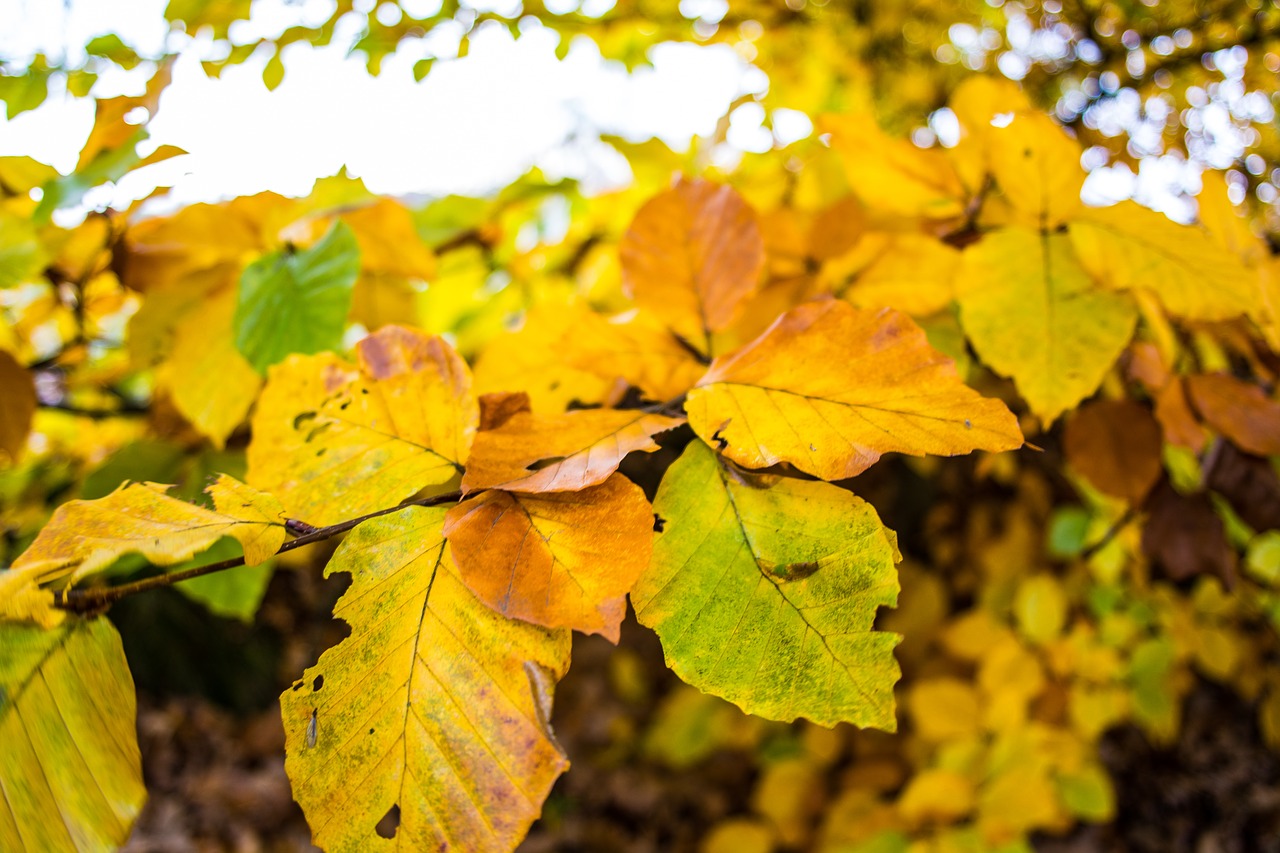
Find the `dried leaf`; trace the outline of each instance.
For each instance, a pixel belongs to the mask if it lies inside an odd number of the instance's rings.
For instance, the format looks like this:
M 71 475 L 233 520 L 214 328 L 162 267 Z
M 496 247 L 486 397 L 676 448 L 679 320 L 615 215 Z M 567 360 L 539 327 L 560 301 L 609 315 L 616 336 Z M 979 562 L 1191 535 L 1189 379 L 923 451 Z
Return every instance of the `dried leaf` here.
M 1280 402 L 1271 399 L 1256 385 L 1225 374 L 1198 374 L 1186 378 L 1186 387 L 1191 403 L 1208 424 L 1243 450 L 1258 456 L 1280 455 Z
M 1105 401 L 1092 402 L 1081 407 L 1068 419 L 1064 439 L 1064 448 L 1068 462 L 1095 487 L 1107 494 L 1127 499 L 1134 504 L 1139 504 L 1158 480 L 1162 472 L 1160 428 L 1147 408 L 1131 400 Z
M 17 462 L 25 447 L 37 405 L 37 396 L 31 374 L 9 353 L 0 348 L 0 399 L 3 403 L 0 407 L 0 453 L 6 454 L 10 462 Z

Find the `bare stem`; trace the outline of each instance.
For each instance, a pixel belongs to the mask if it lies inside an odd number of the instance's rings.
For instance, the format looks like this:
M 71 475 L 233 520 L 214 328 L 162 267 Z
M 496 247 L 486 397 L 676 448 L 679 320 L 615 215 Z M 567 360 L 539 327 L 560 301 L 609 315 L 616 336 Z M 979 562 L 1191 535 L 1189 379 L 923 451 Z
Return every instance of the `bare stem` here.
M 74 588 L 53 591 L 55 607 L 79 614 L 102 612 L 112 604 L 128 596 L 244 565 L 244 557 L 239 557 L 179 571 L 162 574 L 114 587 Z M 362 516 L 317 529 L 283 543 L 275 554 L 282 554 L 345 533 L 365 521 L 395 512 L 409 506 L 433 506 L 457 502 L 462 496 L 458 490 L 381 509 Z

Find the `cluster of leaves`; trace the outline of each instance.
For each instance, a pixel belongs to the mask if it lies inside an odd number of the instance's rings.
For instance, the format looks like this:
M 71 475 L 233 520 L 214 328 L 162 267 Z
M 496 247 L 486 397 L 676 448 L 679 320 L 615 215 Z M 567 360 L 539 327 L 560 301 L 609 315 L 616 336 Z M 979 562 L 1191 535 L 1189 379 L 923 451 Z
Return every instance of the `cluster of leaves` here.
M 1115 801 L 1095 748 L 1107 727 L 1133 720 L 1157 740 L 1171 738 L 1193 670 L 1258 701 L 1263 732 L 1280 742 L 1280 517 L 1279 437 L 1280 264 L 1209 179 L 1196 226 L 1181 226 L 1130 202 L 1102 210 L 1081 205 L 1080 145 L 1005 80 L 970 79 L 948 101 L 965 132 L 955 147 L 923 149 L 878 130 L 868 107 L 827 116 L 829 138 L 746 160 L 733 174 L 677 179 L 696 160 L 640 145 L 628 150 L 638 179 L 631 189 L 593 200 L 530 176 L 491 201 L 447 199 L 413 210 L 339 175 L 299 201 L 266 194 L 149 219 L 112 212 L 67 230 L 49 224 L 48 211 L 110 172 L 135 167 L 140 128 L 124 120 L 140 99 L 103 101 L 79 172 L 60 180 L 29 160 L 0 159 L 0 444 L 7 569 L 0 574 L 0 729 L 3 847 L 53 849 L 120 844 L 143 801 L 130 677 L 116 631 L 97 614 L 123 595 L 171 583 L 221 613 L 251 618 L 276 556 L 346 533 L 325 571 L 353 579 L 334 611 L 352 630 L 281 694 L 289 778 L 322 847 L 361 850 L 387 843 L 507 850 L 521 839 L 567 761 L 550 726 L 555 685 L 569 667 L 571 630 L 616 639 L 628 600 L 682 680 L 763 719 L 896 730 L 894 687 L 902 668 L 902 734 L 806 728 L 798 748 L 760 774 L 760 822 L 726 829 L 783 844 L 899 850 L 924 840 L 960 849 L 1016 849 L 1030 833 L 1110 817 Z M 895 472 L 950 498 L 923 508 L 904 546 L 857 491 L 897 453 Z M 733 714 L 700 693 L 678 693 L 663 710 L 652 749 L 672 762 L 693 760 L 670 733 L 692 716 Z M 802 797 L 847 750 L 858 759 L 816 829 Z M 716 729 L 738 746 L 760 744 L 771 729 L 736 719 Z M 552 207 L 571 213 L 563 234 L 550 231 Z

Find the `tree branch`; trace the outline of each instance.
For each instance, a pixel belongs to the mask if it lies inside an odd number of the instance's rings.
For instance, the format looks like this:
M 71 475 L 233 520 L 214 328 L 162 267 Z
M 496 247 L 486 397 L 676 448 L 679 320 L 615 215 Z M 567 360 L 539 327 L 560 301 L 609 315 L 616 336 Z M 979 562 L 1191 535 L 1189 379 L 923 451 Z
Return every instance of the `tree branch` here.
M 244 565 L 244 557 L 239 557 L 175 572 L 171 572 L 112 587 L 53 590 L 54 607 L 78 614 L 99 613 L 106 610 L 110 605 L 128 596 Z M 279 555 L 345 533 L 365 521 L 395 512 L 409 506 L 433 506 L 457 502 L 463 496 L 459 490 L 380 509 L 362 516 L 315 529 L 282 544 L 275 554 Z

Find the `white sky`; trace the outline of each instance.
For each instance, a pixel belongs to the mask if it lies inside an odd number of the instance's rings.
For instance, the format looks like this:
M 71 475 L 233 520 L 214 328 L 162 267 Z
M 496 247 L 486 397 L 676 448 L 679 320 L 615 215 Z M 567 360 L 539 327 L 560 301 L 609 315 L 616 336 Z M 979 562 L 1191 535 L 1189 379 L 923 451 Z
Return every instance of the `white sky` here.
M 181 53 L 150 129 L 151 143 L 176 145 L 190 154 L 140 171 L 92 201 L 121 203 L 146 194 L 153 186 L 171 184 L 174 201 L 191 202 L 270 190 L 293 195 L 306 194 L 314 179 L 335 173 L 344 166 L 377 193 L 483 193 L 504 185 L 534 165 L 602 187 L 628 179 L 626 162 L 592 140 L 598 129 L 638 139 L 656 135 L 680 149 L 696 134 L 708 134 L 736 96 L 765 89 L 768 80 L 729 48 L 664 43 L 651 51 L 652 66 L 628 75 L 618 63 L 604 63 L 593 43 L 579 39 L 562 62 L 554 56 L 558 35 L 534 23 L 516 40 L 500 25 L 473 31 L 466 58 L 437 62 L 422 82 L 413 80 L 413 64 L 427 53 L 422 43 L 407 44 L 385 60 L 378 78 L 367 74 L 361 56 L 346 57 L 357 28 L 342 26 L 330 47 L 294 44 L 284 49 L 285 81 L 269 93 L 261 77 L 267 58 L 260 53 L 210 80 L 198 63 L 214 49 L 211 39 L 178 36 Z M 0 0 L 0 54 L 20 57 L 41 50 L 77 61 L 88 38 L 112 30 L 141 51 L 159 51 L 166 37 L 161 0 L 50 2 L 46 0 Z M 55 93 L 44 106 L 7 121 L 0 115 L 0 155 L 25 154 L 69 172 L 92 125 L 92 101 Z M 277 33 L 293 19 L 325 11 L 326 0 L 290 4 L 284 0 L 257 0 L 250 23 L 232 32 L 233 41 Z M 96 84 L 93 95 L 140 94 L 146 71 L 108 73 Z M 735 136 L 750 146 L 769 134 L 760 125 L 761 115 L 735 116 Z M 457 49 L 443 32 L 435 47 L 446 56 Z M 584 131 L 565 153 L 565 145 L 576 129 Z M 795 134 L 805 136 L 812 129 L 803 119 Z

